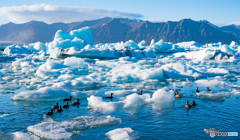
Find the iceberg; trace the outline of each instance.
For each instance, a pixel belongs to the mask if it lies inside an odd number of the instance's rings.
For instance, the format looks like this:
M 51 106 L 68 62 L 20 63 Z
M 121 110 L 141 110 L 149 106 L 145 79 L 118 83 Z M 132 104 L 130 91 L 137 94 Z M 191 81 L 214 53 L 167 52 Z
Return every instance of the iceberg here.
M 40 140 L 40 138 L 36 136 L 28 134 L 28 133 L 19 132 L 9 133 L 5 133 L 0 131 L 0 138 L 3 140 Z
M 33 126 L 30 126 L 26 129 L 30 132 L 42 138 L 49 139 L 69 139 L 74 135 L 74 131 L 85 130 L 91 129 L 108 126 L 114 125 L 118 123 L 121 123 L 121 120 L 122 119 L 109 116 L 103 116 L 99 117 L 91 116 L 81 116 L 73 119 L 67 120 L 69 121 L 57 122 L 53 121 L 49 122 L 44 122 L 37 124 Z
M 111 112 L 125 108 L 132 108 L 139 107 L 145 104 L 152 103 L 162 103 L 171 102 L 175 101 L 174 94 L 174 92 L 172 91 L 168 91 L 168 92 L 164 89 L 159 89 L 153 93 L 152 98 L 150 98 L 150 94 L 147 94 L 139 95 L 136 93 L 126 96 L 126 99 L 122 101 L 114 102 L 104 102 L 102 99 L 102 97 L 97 97 L 93 95 L 91 95 L 88 99 L 87 97 L 89 107 L 95 108 L 101 111 L 106 112 Z
M 48 47 L 52 49 L 57 48 L 61 48 L 63 49 L 73 47 L 82 48 L 87 45 L 93 45 L 93 41 L 91 28 L 89 27 L 84 27 L 84 28 L 73 30 L 72 29 L 69 33 L 58 30 L 56 33 L 53 41 L 47 44 Z
M 141 138 L 139 137 L 141 136 L 135 133 L 134 132 L 132 129 L 127 127 L 128 128 L 118 128 L 110 131 L 105 134 L 109 139 L 114 140 L 133 140 Z
M 88 66 L 88 65 L 84 60 L 84 59 L 73 57 L 69 57 L 65 59 L 64 60 L 64 65 L 69 66 L 76 68 L 87 68 Z
M 15 45 L 8 46 L 8 47 L 4 49 L 3 53 L 8 55 L 17 54 L 31 54 L 32 52 L 26 48 L 21 46 L 19 46 L 15 44 Z

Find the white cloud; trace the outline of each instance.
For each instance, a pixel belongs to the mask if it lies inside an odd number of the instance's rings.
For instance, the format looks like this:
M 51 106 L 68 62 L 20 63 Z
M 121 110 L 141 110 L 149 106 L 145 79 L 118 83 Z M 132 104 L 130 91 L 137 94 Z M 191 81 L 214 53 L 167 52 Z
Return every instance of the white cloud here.
M 227 23 L 227 25 L 232 25 L 232 24 L 236 25 L 240 25 L 240 22 L 230 22 L 232 23 Z
M 142 18 L 143 16 L 144 15 L 133 13 L 129 13 L 112 10 L 104 9 L 86 8 L 74 6 L 58 6 L 43 4 L 38 4 L 36 5 L 32 5 L 28 6 L 26 5 L 22 6 L 2 7 L 0 9 L 0 16 L 2 16 L 7 17 L 9 21 L 17 23 L 22 23 L 27 22 L 32 20 L 43 21 L 48 23 L 61 22 L 65 22 L 65 23 L 81 21 L 86 20 L 91 20 L 100 18 L 107 17 L 130 18 L 130 19 L 135 18 Z

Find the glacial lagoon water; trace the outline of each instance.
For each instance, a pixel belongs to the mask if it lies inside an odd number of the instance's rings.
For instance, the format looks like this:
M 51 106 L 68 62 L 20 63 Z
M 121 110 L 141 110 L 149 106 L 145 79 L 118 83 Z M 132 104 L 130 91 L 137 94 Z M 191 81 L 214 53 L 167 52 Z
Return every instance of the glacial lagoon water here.
M 115 90 L 131 90 L 135 89 L 137 94 L 142 88 L 144 94 L 150 94 L 150 96 L 159 89 L 166 87 L 169 89 L 177 89 L 182 98 L 173 101 L 156 103 L 156 102 L 125 108 L 120 108 L 110 111 L 104 111 L 97 108 L 89 106 L 87 97 L 80 98 L 80 106 L 71 106 L 67 109 L 63 109 L 62 113 L 55 113 L 51 116 L 43 115 L 57 102 L 61 105 L 65 104 L 62 99 L 44 100 L 38 100 L 24 101 L 13 100 L 10 98 L 24 91 L 36 90 L 43 87 L 52 86 L 53 82 L 57 83 L 57 76 L 44 77 L 40 77 L 37 82 L 33 79 L 40 76 L 35 73 L 38 68 L 47 61 L 45 60 L 31 62 L 14 68 L 12 62 L 2 63 L 4 76 L 1 82 L 0 107 L 0 139 L 7 139 L 11 137 L 6 134 L 11 134 L 15 132 L 21 132 L 36 135 L 28 131 L 27 127 L 51 120 L 58 122 L 63 122 L 81 116 L 92 116 L 96 117 L 109 116 L 122 119 L 120 123 L 105 126 L 101 126 L 91 129 L 90 127 L 83 130 L 78 130 L 79 132 L 71 137 L 72 140 L 83 139 L 109 139 L 104 135 L 110 131 L 119 128 L 123 128 L 130 127 L 134 132 L 135 138 L 144 139 L 211 139 L 210 135 L 205 133 L 203 129 L 208 130 L 212 128 L 221 132 L 240 132 L 239 124 L 240 120 L 239 95 L 238 91 L 240 87 L 239 78 L 240 67 L 238 62 L 234 62 L 222 60 L 211 60 L 193 63 L 191 60 L 172 57 L 172 54 L 162 56 L 150 59 L 151 61 L 142 61 L 138 67 L 144 66 L 144 68 L 157 68 L 167 64 L 179 62 L 182 64 L 190 64 L 206 73 L 207 69 L 214 68 L 221 68 L 230 72 L 223 74 L 215 72 L 215 76 L 208 76 L 199 78 L 190 77 L 174 78 L 168 78 L 157 80 L 148 79 L 144 80 L 137 78 L 131 77 L 126 80 L 104 82 L 98 85 L 92 84 L 87 87 L 85 86 L 77 88 L 69 87 L 65 89 L 78 90 L 82 92 L 87 91 L 96 91 L 93 96 L 102 97 L 104 102 L 118 102 L 124 100 L 127 95 L 114 95 L 113 100 L 105 99 L 105 92 Z M 90 67 L 87 68 L 88 72 L 84 73 L 77 68 L 71 68 L 72 73 L 78 77 L 83 77 L 95 72 L 101 74 L 103 77 L 95 76 L 93 78 L 107 81 L 104 77 L 111 77 L 108 73 L 112 69 L 118 65 L 137 64 L 140 60 L 121 63 L 119 59 L 107 60 L 93 60 L 85 59 L 85 61 Z M 195 101 L 198 105 L 189 109 L 183 108 L 187 100 L 190 102 Z M 204 94 L 207 86 L 211 89 L 213 96 Z M 193 91 L 198 87 L 202 94 L 198 97 Z M 236 139 L 240 137 L 214 137 L 218 139 Z M 33 83 L 29 82 L 18 82 L 24 79 L 32 80 Z M 210 81 L 209 83 L 201 82 L 195 82 L 199 80 L 206 80 Z M 56 62 L 63 63 L 63 59 L 56 60 Z M 29 69 L 23 71 L 23 66 Z M 201 67 L 207 67 L 206 71 Z M 72 102 L 77 99 L 74 97 Z M 73 130 L 67 130 L 74 133 Z

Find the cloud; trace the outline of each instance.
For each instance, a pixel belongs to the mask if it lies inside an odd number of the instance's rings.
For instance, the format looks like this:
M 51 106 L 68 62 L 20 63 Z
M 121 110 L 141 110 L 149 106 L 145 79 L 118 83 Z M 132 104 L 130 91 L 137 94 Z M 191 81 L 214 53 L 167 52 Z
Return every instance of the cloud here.
M 236 25 L 240 25 L 240 22 L 232 22 L 225 24 L 228 25 L 232 25 L 232 24 Z
M 58 6 L 43 4 L 38 4 L 36 5 L 32 5 L 28 6 L 26 5 L 22 6 L 2 7 L 0 9 L 0 16 L 2 16 L 7 17 L 9 21 L 17 23 L 22 23 L 27 22 L 32 20 L 43 21 L 48 23 L 61 22 L 65 22 L 65 23 L 81 21 L 86 20 L 91 20 L 106 17 L 127 18 L 134 19 L 143 17 L 143 15 L 134 13 L 129 13 L 112 10 L 105 9 L 87 8 L 80 7 L 74 6 Z

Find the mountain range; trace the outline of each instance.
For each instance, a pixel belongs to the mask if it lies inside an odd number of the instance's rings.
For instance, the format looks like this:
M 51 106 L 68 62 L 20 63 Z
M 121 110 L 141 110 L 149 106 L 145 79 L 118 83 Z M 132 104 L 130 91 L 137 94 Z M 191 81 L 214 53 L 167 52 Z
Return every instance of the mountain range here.
M 177 22 L 170 21 L 164 22 L 153 23 L 148 21 L 125 19 L 126 18 L 111 18 L 107 17 L 103 18 L 95 20 L 78 22 L 68 23 L 57 23 L 49 24 L 39 21 L 33 21 L 21 24 L 15 24 L 11 22 L 0 26 L 0 42 L 8 42 L 22 44 L 26 44 L 35 42 L 39 41 L 44 42 L 50 42 L 52 41 L 57 30 L 61 30 L 66 32 L 87 26 L 91 27 L 92 31 L 94 44 L 101 43 L 113 43 L 123 41 L 132 40 L 138 43 L 144 39 L 148 45 L 153 38 L 156 41 L 163 39 L 163 41 L 175 43 L 187 41 L 195 41 L 201 44 L 221 42 L 225 44 L 229 44 L 232 41 L 240 42 L 240 26 L 232 25 L 218 27 L 205 20 L 196 21 L 189 19 L 184 19 Z

